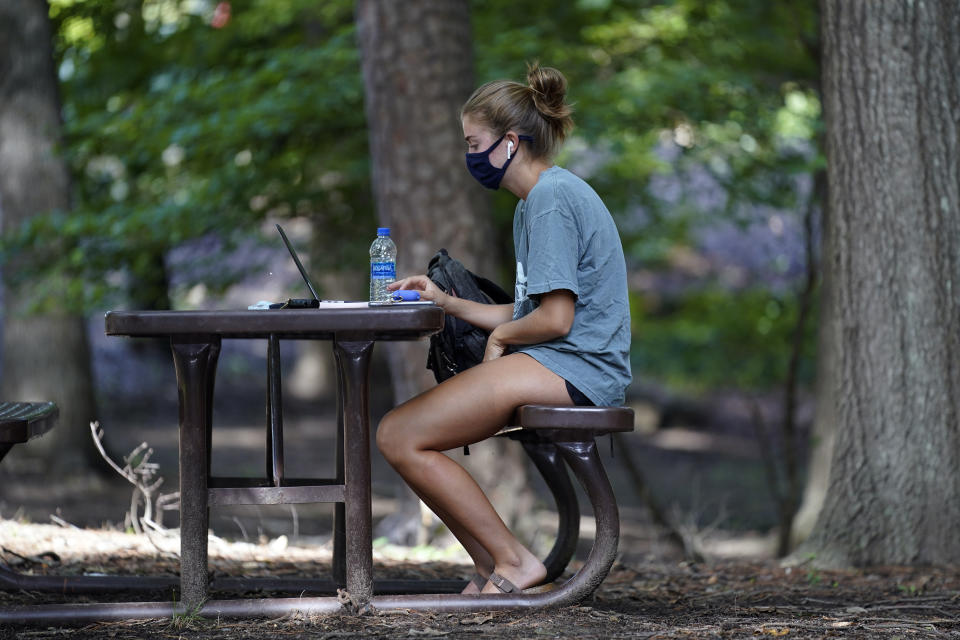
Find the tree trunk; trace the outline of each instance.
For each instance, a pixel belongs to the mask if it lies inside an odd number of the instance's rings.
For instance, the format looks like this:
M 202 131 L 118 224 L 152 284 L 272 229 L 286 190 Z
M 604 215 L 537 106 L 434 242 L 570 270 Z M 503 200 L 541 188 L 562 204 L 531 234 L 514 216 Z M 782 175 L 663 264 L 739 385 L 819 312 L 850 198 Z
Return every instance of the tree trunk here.
M 496 250 L 492 251 L 489 200 L 464 169 L 462 130 L 457 111 L 473 90 L 472 53 L 468 2 L 460 0 L 416 0 L 399 3 L 365 0 L 357 3 L 357 22 L 364 77 L 366 117 L 369 131 L 375 203 L 380 224 L 390 227 L 398 249 L 397 272 L 401 274 L 425 273 L 428 261 L 441 246 L 476 270 L 487 273 L 495 266 Z M 425 369 L 426 352 L 424 343 L 391 345 L 388 351 L 397 402 L 405 400 L 433 385 L 432 374 Z
M 489 200 L 481 187 L 469 176 L 464 164 L 465 145 L 458 110 L 474 88 L 468 0 L 409 0 L 402 2 L 358 0 L 356 14 L 364 80 L 366 117 L 369 129 L 374 192 L 379 222 L 390 227 L 398 249 L 398 275 L 425 273 L 428 261 L 441 246 L 473 270 L 489 275 L 497 264 L 498 248 L 493 245 Z M 468 468 L 488 494 L 520 496 L 527 481 L 521 448 L 508 446 L 496 440 L 477 447 L 477 455 L 465 459 Z M 426 367 L 426 342 L 387 345 L 396 402 L 401 402 L 436 384 Z M 506 522 L 513 521 L 524 500 L 499 500 L 492 496 Z M 497 457 L 496 464 L 478 462 L 489 455 Z
M 0 0 L 0 212 L 4 234 L 34 215 L 55 209 L 68 211 L 70 198 L 67 167 L 57 151 L 60 140 L 59 100 L 51 49 L 51 33 L 45 0 Z M 32 284 L 5 289 L 3 346 L 2 399 L 12 401 L 55 400 L 61 409 L 59 423 L 52 433 L 29 446 L 16 448 L 11 456 L 42 455 L 49 467 L 74 470 L 97 458 L 89 439 L 89 421 L 95 418 L 89 349 L 83 317 L 64 314 L 31 318 L 26 312 Z
M 960 132 L 960 78 L 954 66 L 960 55 L 960 15 L 953 0 L 884 2 L 829 0 L 823 1 L 824 81 L 830 208 L 828 227 L 835 321 L 830 326 L 837 367 L 833 397 L 838 427 L 828 495 L 814 531 L 801 553 L 823 566 L 895 564 L 940 564 L 960 562 L 960 379 Z
M 832 395 L 836 388 L 836 379 L 838 349 L 834 340 L 834 297 L 829 257 L 832 249 L 828 233 L 821 232 L 822 244 L 820 265 L 819 308 L 815 391 L 816 403 L 813 427 L 809 440 L 809 455 L 807 469 L 807 479 L 800 507 L 794 518 L 790 537 L 792 550 L 809 537 L 824 503 L 829 483 L 831 458 L 833 453 L 836 428 L 836 403 Z M 825 199 L 821 205 L 821 229 L 827 228 L 830 212 Z

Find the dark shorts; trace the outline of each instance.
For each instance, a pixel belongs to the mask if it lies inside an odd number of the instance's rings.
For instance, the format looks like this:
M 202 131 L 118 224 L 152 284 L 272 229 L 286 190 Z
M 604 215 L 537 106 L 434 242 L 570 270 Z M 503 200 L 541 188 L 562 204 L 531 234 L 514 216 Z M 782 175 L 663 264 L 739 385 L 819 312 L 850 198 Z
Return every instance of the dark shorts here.
M 570 382 L 565 380 L 566 389 L 575 406 L 594 406 L 594 403 L 584 394 Z

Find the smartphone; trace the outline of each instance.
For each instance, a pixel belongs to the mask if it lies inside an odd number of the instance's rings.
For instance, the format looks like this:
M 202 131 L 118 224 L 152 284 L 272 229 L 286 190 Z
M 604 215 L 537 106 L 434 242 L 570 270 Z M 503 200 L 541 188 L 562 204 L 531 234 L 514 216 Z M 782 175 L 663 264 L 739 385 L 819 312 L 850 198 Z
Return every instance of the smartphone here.
M 270 309 L 300 309 L 319 308 L 319 301 L 316 299 L 289 299 L 285 302 L 279 303 L 274 303 L 269 306 Z

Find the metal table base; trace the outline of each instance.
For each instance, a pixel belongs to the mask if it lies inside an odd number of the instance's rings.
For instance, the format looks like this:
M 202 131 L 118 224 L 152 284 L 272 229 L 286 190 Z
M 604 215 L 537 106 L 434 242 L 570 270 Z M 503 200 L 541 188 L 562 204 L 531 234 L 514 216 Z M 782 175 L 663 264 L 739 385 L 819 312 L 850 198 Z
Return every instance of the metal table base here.
M 554 545 L 544 561 L 547 571 L 546 582 L 554 582 L 561 576 L 575 553 L 579 537 L 580 512 L 576 494 L 567 472 L 564 460 L 555 444 L 532 433 L 504 433 L 520 442 L 544 479 L 555 500 L 558 514 L 558 530 Z M 23 574 L 0 565 L 0 589 L 48 592 L 66 594 L 133 592 L 150 593 L 172 593 L 179 597 L 181 579 L 175 576 L 135 576 L 33 575 Z M 217 577 L 209 580 L 209 592 L 277 592 L 319 594 L 335 594 L 337 588 L 345 586 L 343 530 L 341 518 L 335 518 L 335 532 L 339 528 L 340 534 L 334 534 L 333 579 L 274 577 Z M 373 595 L 419 593 L 459 593 L 466 584 L 465 580 L 450 579 L 446 580 L 373 580 Z

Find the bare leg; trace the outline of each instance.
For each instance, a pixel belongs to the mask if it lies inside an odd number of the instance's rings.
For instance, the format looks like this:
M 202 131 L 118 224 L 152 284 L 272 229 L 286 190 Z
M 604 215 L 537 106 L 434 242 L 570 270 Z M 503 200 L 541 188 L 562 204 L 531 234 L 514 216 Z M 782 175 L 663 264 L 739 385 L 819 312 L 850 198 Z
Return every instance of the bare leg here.
M 516 353 L 477 365 L 399 406 L 384 417 L 377 432 L 377 443 L 386 458 L 416 492 L 424 498 L 466 546 L 474 541 L 492 557 L 495 570 L 521 589 L 540 582 L 546 574 L 543 564 L 513 536 L 475 481 L 461 466 L 441 452 L 488 438 L 505 425 L 516 408 L 524 404 L 572 404 L 562 379 L 526 354 Z M 472 555 L 479 571 L 484 569 L 482 560 Z M 497 593 L 496 588 L 488 584 L 484 592 Z
M 490 553 L 450 516 L 427 497 L 416 492 L 422 501 L 439 517 L 468 553 L 473 561 L 476 573 L 486 578 L 494 570 L 494 561 Z M 475 594 L 480 592 L 480 588 L 471 581 L 461 593 L 466 594 Z

